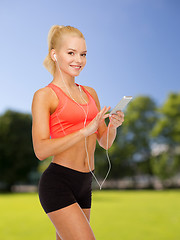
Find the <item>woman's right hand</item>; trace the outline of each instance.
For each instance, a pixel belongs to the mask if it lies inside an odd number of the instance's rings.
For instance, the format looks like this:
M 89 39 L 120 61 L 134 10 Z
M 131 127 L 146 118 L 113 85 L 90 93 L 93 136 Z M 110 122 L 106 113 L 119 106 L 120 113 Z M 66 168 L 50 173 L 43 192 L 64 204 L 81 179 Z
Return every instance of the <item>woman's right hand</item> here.
M 80 130 L 81 133 L 86 137 L 96 132 L 102 120 L 110 116 L 108 115 L 110 114 L 104 114 L 111 109 L 110 105 L 107 109 L 106 105 L 96 116 L 86 127 Z

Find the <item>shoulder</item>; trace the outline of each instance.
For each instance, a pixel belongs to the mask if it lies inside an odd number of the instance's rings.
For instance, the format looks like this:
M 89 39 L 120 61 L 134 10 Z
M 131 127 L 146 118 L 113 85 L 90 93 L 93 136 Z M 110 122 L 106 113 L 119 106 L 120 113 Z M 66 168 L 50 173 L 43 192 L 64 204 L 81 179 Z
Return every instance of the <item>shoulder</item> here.
M 87 86 L 82 86 L 91 94 L 97 95 L 97 94 L 94 88 Z
M 32 109 L 35 106 L 45 106 L 49 108 L 53 99 L 53 95 L 52 90 L 48 87 L 44 87 L 39 89 L 34 93 L 32 103 Z
M 87 86 L 83 86 L 91 95 L 95 101 L 98 109 L 100 112 L 100 104 L 99 99 L 97 93 L 94 88 Z
M 34 93 L 33 98 L 34 99 L 36 99 L 41 100 L 39 99 L 45 100 L 50 99 L 51 96 L 52 98 L 52 92 L 51 88 L 48 87 L 44 87 L 39 89 Z

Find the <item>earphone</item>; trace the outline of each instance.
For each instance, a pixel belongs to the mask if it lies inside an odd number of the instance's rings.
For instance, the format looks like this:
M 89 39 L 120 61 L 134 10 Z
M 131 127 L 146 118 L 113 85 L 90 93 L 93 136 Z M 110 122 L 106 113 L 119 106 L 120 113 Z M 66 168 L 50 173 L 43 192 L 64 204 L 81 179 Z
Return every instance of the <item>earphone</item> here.
M 54 57 L 57 62 L 56 54 L 54 54 Z
M 89 157 L 87 149 L 86 136 L 85 139 L 85 146 L 88 162 L 89 169 L 92 174 L 94 177 L 96 181 L 100 187 L 100 191 L 102 187 L 102 186 L 106 179 L 109 173 L 111 168 L 111 164 L 108 154 L 108 146 L 109 130 L 109 126 L 108 124 L 107 137 L 107 146 L 106 153 L 108 160 L 109 164 L 109 168 L 107 173 L 106 176 L 101 184 L 100 185 L 96 177 L 92 171 L 89 164 Z M 84 127 L 85 128 L 86 121 L 87 119 L 88 113 L 89 107 L 88 109 L 88 104 L 84 98 L 83 99 L 82 92 L 81 94 L 81 98 L 86 102 L 87 106 L 87 114 L 85 111 L 83 107 L 78 103 L 77 103 L 71 95 L 68 88 L 67 87 L 62 75 L 57 59 L 56 54 L 54 54 L 54 57 L 57 62 L 58 67 L 63 81 L 66 88 L 69 94 L 75 103 L 76 102 L 79 106 L 84 112 L 85 116 Z M 79 86 L 80 92 L 81 92 L 81 89 L 80 84 Z

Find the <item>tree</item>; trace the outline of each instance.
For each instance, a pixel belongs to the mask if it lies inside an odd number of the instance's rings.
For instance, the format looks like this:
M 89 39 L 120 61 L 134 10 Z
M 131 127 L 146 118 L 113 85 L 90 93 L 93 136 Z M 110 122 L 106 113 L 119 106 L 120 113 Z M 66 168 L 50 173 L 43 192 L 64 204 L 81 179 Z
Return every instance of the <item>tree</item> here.
M 6 183 L 6 190 L 10 191 L 13 184 L 20 182 L 26 182 L 26 183 L 30 181 L 29 176 L 30 172 L 35 171 L 38 165 L 38 161 L 35 155 L 33 150 L 31 133 L 32 119 L 30 114 L 19 113 L 11 110 L 7 110 L 4 114 L 0 116 L 0 176 L 0 182 Z
M 121 125 L 117 130 L 117 135 L 115 140 L 113 144 L 109 150 L 108 151 L 108 156 L 107 155 L 106 150 L 105 150 L 97 143 L 96 149 L 95 152 L 95 175 L 99 178 L 104 179 L 109 168 L 109 166 L 108 157 L 109 155 L 109 159 L 111 164 L 111 169 L 108 176 L 108 180 L 111 179 L 118 179 L 123 177 L 127 175 L 131 175 L 132 173 L 131 166 L 130 166 L 128 161 L 127 160 L 128 157 L 130 157 L 129 153 L 131 153 L 130 149 L 128 148 L 134 147 L 129 145 L 124 147 L 120 146 L 117 142 L 117 139 L 119 135 L 121 138 Z M 106 119 L 105 119 L 106 123 L 107 126 L 110 120 Z
M 170 177 L 174 175 L 180 171 L 180 150 L 179 152 L 180 144 L 180 93 L 169 93 L 168 97 L 163 106 L 158 109 L 159 115 L 160 115 L 158 120 L 152 131 L 151 135 L 156 138 L 157 143 L 166 145 L 167 146 L 166 150 L 165 150 L 156 156 L 152 156 L 151 163 L 153 172 L 162 180 Z
M 163 152 L 157 156 L 153 156 L 151 159 L 151 164 L 153 173 L 157 176 L 162 180 L 168 179 L 169 178 L 175 175 L 176 172 L 177 174 L 177 170 L 179 167 L 179 156 L 171 156 L 167 153 L 169 152 Z M 162 183 L 163 185 L 163 182 Z
M 174 93 L 170 93 L 167 99 L 163 105 L 163 106 L 158 109 L 160 116 L 157 122 L 152 131 L 152 136 L 157 137 L 160 141 L 168 144 L 169 145 L 174 148 L 175 146 L 180 145 L 180 93 L 178 94 Z
M 157 118 L 156 107 L 155 103 L 150 97 L 144 96 L 138 96 L 131 102 L 129 104 L 125 113 L 125 120 L 122 126 L 122 134 L 118 136 L 119 140 L 118 140 L 121 147 L 126 149 L 129 151 L 127 156 L 127 160 L 132 167 L 134 175 L 141 174 L 152 174 L 150 162 L 151 152 L 151 138 L 150 134 L 152 129 L 155 124 Z
M 127 108 L 124 112 L 125 116 L 123 124 L 117 129 L 117 135 L 115 140 L 108 152 L 112 167 L 108 177 L 108 179 L 116 179 L 121 178 L 127 176 L 133 176 L 138 174 L 147 173 L 151 174 L 151 168 L 150 161 L 151 153 L 150 142 L 151 144 L 150 134 L 151 130 L 155 123 L 157 118 L 155 110 L 156 106 L 154 102 L 151 98 L 144 96 L 139 96 L 134 99 L 128 104 Z M 96 167 L 96 173 L 103 178 L 108 169 L 108 163 L 106 160 L 107 158 L 104 151 L 98 146 L 95 153 Z M 106 119 L 106 123 L 108 126 L 108 119 Z

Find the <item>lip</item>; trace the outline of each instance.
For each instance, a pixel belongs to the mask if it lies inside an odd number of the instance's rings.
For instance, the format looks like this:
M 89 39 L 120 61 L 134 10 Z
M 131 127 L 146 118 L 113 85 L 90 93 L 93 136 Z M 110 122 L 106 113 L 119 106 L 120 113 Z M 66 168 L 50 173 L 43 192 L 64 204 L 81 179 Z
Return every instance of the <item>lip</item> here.
M 82 66 L 74 65 L 70 65 L 71 67 L 77 71 L 80 71 L 81 67 Z
M 79 65 L 69 65 L 72 67 L 82 67 Z

